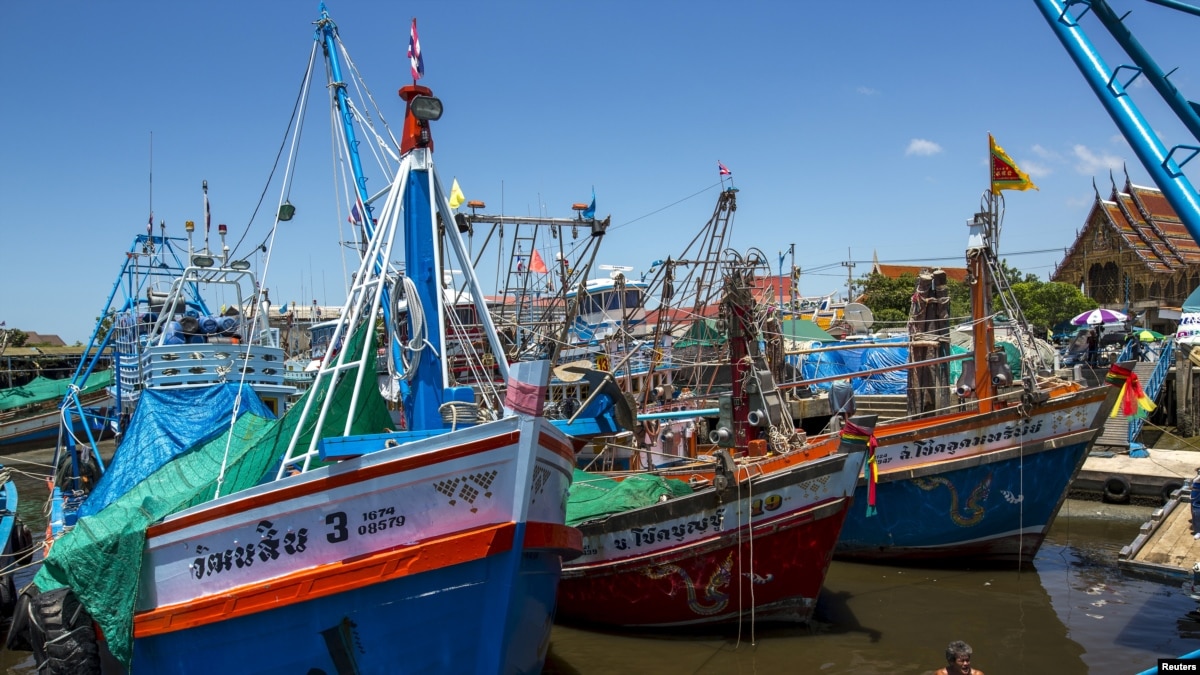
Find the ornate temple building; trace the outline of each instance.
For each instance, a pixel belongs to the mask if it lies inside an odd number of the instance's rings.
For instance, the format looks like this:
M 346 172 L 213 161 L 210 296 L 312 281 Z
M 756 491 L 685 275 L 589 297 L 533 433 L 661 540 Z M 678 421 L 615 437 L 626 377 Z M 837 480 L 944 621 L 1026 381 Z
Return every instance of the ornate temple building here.
M 1128 313 L 1138 325 L 1165 332 L 1174 332 L 1180 306 L 1191 291 L 1200 285 L 1200 249 L 1159 189 L 1131 184 L 1127 175 L 1124 187 L 1119 191 L 1114 183 L 1110 197 L 1103 199 L 1098 191 L 1083 228 L 1050 277 L 1051 281 L 1074 284 L 1104 307 Z

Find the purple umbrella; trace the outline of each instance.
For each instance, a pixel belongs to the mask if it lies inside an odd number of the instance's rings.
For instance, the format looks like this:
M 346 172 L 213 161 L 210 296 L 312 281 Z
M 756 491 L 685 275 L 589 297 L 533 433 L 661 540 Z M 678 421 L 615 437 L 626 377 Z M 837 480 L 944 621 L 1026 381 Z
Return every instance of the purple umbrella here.
M 1071 324 L 1079 326 L 1086 325 L 1097 325 L 1109 323 L 1114 323 L 1126 321 L 1128 317 L 1124 314 L 1120 312 L 1103 308 L 1098 308 L 1079 314 L 1070 320 Z

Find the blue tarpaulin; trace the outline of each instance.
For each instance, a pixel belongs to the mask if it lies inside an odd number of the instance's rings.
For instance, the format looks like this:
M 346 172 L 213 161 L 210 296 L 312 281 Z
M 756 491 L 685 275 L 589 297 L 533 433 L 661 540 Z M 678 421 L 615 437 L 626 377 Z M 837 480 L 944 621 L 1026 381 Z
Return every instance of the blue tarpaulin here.
M 802 380 L 839 376 L 849 377 L 856 394 L 870 395 L 875 394 L 904 394 L 907 389 L 907 370 L 898 370 L 857 377 L 853 374 L 878 368 L 902 365 L 908 362 L 908 348 L 887 346 L 891 343 L 903 343 L 908 341 L 908 337 L 897 337 L 867 343 L 860 341 L 846 341 L 823 345 L 821 347 L 857 345 L 862 349 L 845 349 L 787 358 L 801 368 Z M 827 391 L 833 383 L 823 382 L 811 386 Z
M 78 511 L 81 518 L 95 514 L 176 456 L 199 443 L 229 429 L 235 400 L 240 386 L 234 382 L 216 386 L 169 390 L 151 389 L 142 392 L 133 416 L 112 462 Z M 249 386 L 243 386 L 239 414 L 252 413 L 262 418 L 273 419 L 273 415 Z

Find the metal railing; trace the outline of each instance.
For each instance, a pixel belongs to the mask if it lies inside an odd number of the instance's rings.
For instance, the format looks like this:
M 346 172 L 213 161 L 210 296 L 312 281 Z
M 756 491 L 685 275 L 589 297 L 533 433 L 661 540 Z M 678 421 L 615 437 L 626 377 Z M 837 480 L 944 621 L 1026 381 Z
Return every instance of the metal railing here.
M 1144 393 L 1153 401 L 1157 401 L 1160 391 L 1170 369 L 1173 359 L 1174 339 L 1168 338 L 1163 341 L 1159 356 L 1154 369 L 1150 376 L 1143 385 Z M 1131 447 L 1144 426 L 1145 418 L 1139 417 L 1130 418 L 1128 439 Z M 1131 353 L 1132 342 L 1122 351 L 1122 358 L 1127 358 Z

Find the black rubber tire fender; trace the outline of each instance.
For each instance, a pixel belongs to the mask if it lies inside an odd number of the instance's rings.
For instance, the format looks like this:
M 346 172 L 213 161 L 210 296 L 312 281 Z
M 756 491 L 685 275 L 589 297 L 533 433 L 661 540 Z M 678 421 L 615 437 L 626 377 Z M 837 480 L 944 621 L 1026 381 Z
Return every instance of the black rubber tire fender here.
M 1183 481 L 1169 480 L 1162 486 L 1161 495 L 1164 503 L 1169 502 L 1173 494 L 1184 487 Z
M 18 521 L 13 537 L 12 548 L 13 552 L 16 556 L 17 564 L 21 566 L 26 566 L 32 563 L 34 552 L 34 544 L 33 535 L 25 523 Z
M 1105 481 L 1103 491 L 1103 497 L 1106 502 L 1120 504 L 1128 503 L 1131 498 L 1131 487 L 1128 479 L 1123 476 L 1115 475 L 1108 477 Z
M 30 604 L 34 626 L 32 644 L 39 674 L 54 675 L 101 675 L 101 664 L 98 641 L 92 619 L 70 588 L 60 588 L 40 594 L 32 598 Z

